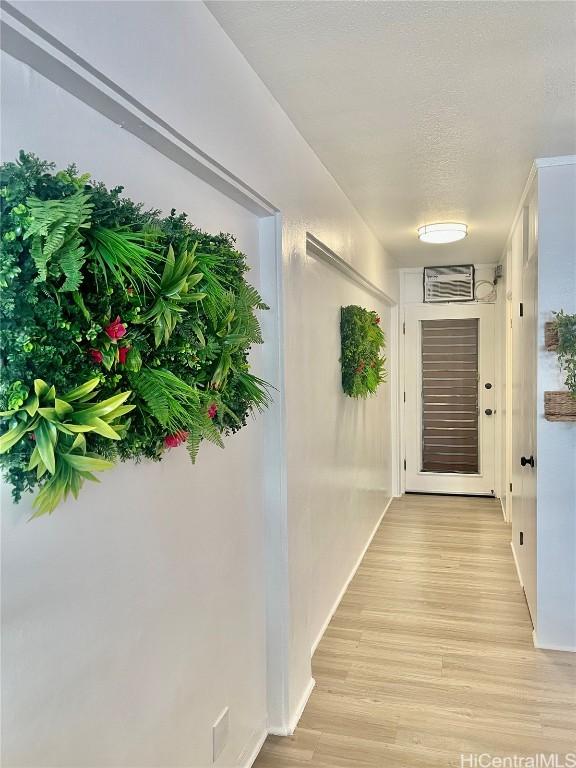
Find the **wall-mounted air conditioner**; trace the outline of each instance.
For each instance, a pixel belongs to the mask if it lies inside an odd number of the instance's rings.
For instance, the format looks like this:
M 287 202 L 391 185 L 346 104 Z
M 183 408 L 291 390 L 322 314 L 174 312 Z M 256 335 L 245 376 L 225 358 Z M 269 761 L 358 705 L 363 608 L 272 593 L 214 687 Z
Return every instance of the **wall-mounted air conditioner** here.
M 473 301 L 475 297 L 475 274 L 473 265 L 457 265 L 459 266 L 436 267 L 424 267 L 424 303 Z

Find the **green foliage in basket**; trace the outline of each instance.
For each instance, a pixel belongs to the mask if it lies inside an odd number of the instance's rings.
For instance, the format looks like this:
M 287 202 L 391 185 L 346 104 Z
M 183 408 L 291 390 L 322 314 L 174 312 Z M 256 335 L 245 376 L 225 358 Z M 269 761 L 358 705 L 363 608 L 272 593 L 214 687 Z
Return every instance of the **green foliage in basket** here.
M 558 345 L 557 352 L 559 361 L 565 375 L 565 384 L 572 395 L 576 399 L 576 314 L 570 314 L 560 311 L 561 312 L 555 313 L 556 317 L 555 321 L 558 332 Z

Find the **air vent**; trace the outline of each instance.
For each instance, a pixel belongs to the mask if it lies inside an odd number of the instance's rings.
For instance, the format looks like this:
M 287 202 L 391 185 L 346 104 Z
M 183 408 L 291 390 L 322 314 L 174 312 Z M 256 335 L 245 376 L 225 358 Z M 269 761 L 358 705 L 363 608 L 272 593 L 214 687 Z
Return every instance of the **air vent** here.
M 424 267 L 424 303 L 474 301 L 474 265 L 461 265 L 459 266 L 435 267 Z

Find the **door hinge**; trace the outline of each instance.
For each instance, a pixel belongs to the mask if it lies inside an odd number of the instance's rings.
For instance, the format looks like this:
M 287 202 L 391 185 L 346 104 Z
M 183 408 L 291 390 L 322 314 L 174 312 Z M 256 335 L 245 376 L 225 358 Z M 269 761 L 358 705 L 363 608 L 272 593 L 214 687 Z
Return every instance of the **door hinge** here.
M 523 318 L 524 312 L 523 302 L 520 302 L 519 307 L 519 316 Z
M 406 392 L 404 391 L 403 396 L 403 400 L 405 404 L 406 401 Z
M 405 336 L 406 326 L 405 322 L 403 322 L 403 323 L 403 331 L 402 331 Z
M 408 469 L 407 468 L 407 463 L 405 458 L 403 462 L 404 470 Z
M 519 541 L 520 545 L 523 545 L 524 543 L 524 532 L 520 531 L 519 536 Z
M 509 485 L 509 489 L 511 493 L 513 488 L 512 484 L 511 482 Z

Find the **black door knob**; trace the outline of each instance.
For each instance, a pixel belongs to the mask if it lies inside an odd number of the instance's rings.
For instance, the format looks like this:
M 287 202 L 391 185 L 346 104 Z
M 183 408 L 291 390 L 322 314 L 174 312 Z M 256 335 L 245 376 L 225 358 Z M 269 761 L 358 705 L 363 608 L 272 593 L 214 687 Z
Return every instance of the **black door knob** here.
M 492 409 L 488 408 L 484 410 L 486 415 L 491 416 L 493 413 Z
M 522 456 L 520 460 L 521 466 L 526 467 L 524 466 L 528 466 L 534 467 L 535 465 L 534 457 L 532 455 L 528 458 Z

